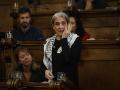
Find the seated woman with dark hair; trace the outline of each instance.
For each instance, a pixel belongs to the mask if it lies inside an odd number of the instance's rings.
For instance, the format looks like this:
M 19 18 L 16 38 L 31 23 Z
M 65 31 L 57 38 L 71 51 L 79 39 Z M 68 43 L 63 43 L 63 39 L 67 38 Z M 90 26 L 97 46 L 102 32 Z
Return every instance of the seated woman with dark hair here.
M 107 7 L 108 6 L 105 0 L 75 0 L 77 4 L 78 8 L 86 10 L 97 9 L 103 9 Z
M 22 74 L 22 80 L 30 82 L 40 82 L 44 81 L 44 74 L 43 76 L 41 69 L 40 71 L 40 66 L 34 61 L 32 56 L 30 52 L 27 48 L 22 47 L 18 47 L 15 52 L 16 65 L 15 70 L 17 72 L 21 72 Z M 14 76 L 13 78 L 15 78 Z
M 78 11 L 65 11 L 69 17 L 69 22 L 71 23 L 72 27 L 72 32 L 75 32 L 78 36 L 79 34 L 80 39 L 83 41 L 85 41 L 90 38 L 90 35 L 85 31 L 82 23 L 80 19 L 80 16 Z

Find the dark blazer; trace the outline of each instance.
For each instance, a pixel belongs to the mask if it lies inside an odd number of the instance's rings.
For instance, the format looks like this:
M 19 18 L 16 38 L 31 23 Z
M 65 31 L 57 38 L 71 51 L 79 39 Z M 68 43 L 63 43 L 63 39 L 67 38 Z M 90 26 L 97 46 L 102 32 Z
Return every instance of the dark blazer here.
M 40 29 L 39 31 L 38 29 L 34 27 L 30 27 L 26 32 L 23 32 L 20 27 L 15 27 L 17 28 L 13 30 L 12 33 L 13 37 L 15 40 L 24 41 L 38 40 L 39 40 L 43 39 L 43 35 L 41 31 L 40 33 Z

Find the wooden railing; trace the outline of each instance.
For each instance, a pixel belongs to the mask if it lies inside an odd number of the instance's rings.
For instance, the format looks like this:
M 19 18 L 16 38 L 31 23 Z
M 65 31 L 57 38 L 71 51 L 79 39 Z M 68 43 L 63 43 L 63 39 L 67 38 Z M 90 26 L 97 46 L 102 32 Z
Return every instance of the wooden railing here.
M 27 82 L 21 81 L 17 79 L 15 80 L 8 80 L 5 82 L 0 82 L 0 90 L 29 90 L 27 89 L 34 90 L 70 90 L 71 88 L 71 87 L 70 83 L 66 82 L 60 82 L 56 81 L 52 82 L 38 82 L 40 83 L 36 82 Z

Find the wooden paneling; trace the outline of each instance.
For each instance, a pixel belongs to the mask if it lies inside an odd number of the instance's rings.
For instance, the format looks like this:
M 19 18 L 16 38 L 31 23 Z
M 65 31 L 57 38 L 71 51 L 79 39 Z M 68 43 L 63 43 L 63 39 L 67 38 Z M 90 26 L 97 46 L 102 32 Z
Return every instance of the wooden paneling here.
M 120 54 L 119 56 L 120 50 L 120 41 L 118 40 L 95 40 L 91 41 L 87 41 L 83 42 L 84 48 L 82 50 L 79 67 L 79 76 L 80 86 L 82 90 L 111 90 L 115 89 L 116 90 L 120 90 L 120 85 L 119 87 L 120 81 L 119 77 L 120 75 L 120 69 L 119 71 L 120 65 Z M 43 59 L 43 46 L 45 42 L 46 41 L 35 41 L 29 42 L 31 41 L 25 42 L 21 41 L 23 42 L 17 42 L 16 45 L 21 46 L 23 46 L 29 48 L 32 52 L 33 56 L 38 63 L 40 64 Z M 8 52 L 7 56 L 11 56 L 10 52 Z M 6 68 L 7 70 L 7 67 Z
M 45 13 L 46 11 L 46 13 L 54 11 L 60 11 L 66 9 L 66 4 L 63 4 L 59 3 L 57 4 L 46 4 L 35 6 L 34 7 L 36 8 L 31 8 L 31 11 L 36 12 L 40 12 Z
M 7 5 L 11 5 L 16 1 L 14 0 L 9 0 L 11 1 L 7 0 L 0 0 L 0 5 L 4 5 L 2 6 Z
M 97 28 L 91 27 L 93 28 L 85 28 L 86 31 L 93 37 L 97 39 L 103 40 L 102 39 L 106 40 L 113 39 L 115 40 L 118 36 L 119 30 L 120 32 L 120 27 L 101 27 Z
M 103 61 L 105 60 L 98 61 L 94 61 L 90 60 L 92 61 L 85 61 L 81 64 L 79 68 L 80 70 L 79 69 L 80 77 L 80 84 L 81 90 L 119 90 L 120 88 L 120 77 L 119 79 L 120 73 L 120 69 L 119 71 L 120 65 L 120 61 Z
M 89 42 L 84 43 L 85 46 L 83 50 L 81 55 L 81 59 L 82 59 L 79 65 L 80 87 L 83 90 L 115 90 L 113 89 L 118 90 L 120 89 L 119 83 L 120 85 L 120 78 L 119 80 L 120 70 L 119 72 L 120 64 L 120 54 L 119 56 L 120 50 L 120 41 L 112 41 L 114 42 L 108 41 L 91 41 L 88 43 Z
M 38 26 L 43 29 L 47 29 L 51 27 L 51 21 L 50 23 L 52 16 L 53 15 L 49 16 L 51 15 L 47 16 L 49 15 L 42 15 L 44 16 L 39 17 L 41 16 L 33 16 L 33 25 L 38 27 Z
M 12 27 L 12 18 L 10 16 L 10 12 L 11 8 L 8 6 L 0 6 L 0 13 L 1 11 L 0 16 L 0 31 L 9 31 Z M 8 10 L 8 8 L 9 8 L 9 9 Z
M 119 57 L 120 49 L 120 45 L 119 47 L 120 44 L 117 40 L 113 42 L 112 42 L 108 40 L 99 40 L 101 41 L 97 40 L 99 41 L 95 40 L 97 41 L 91 41 L 84 43 L 84 49 L 82 50 L 81 59 L 82 60 L 87 61 L 92 60 L 96 61 L 95 60 L 101 61 L 102 60 L 109 60 L 107 61 L 114 60 L 115 61 L 116 60 L 120 60 L 120 55 Z
M 68 1 L 66 0 L 58 0 L 60 1 L 56 0 L 51 0 L 53 1 L 47 0 L 41 0 L 41 3 L 45 3 L 52 4 L 50 3 L 54 4 L 59 3 L 64 3 Z
M 6 82 L 0 82 L 0 90 L 72 90 L 70 88 L 72 84 L 70 84 L 70 83 L 66 81 L 67 82 L 59 82 L 57 81 L 49 83 L 50 82 L 43 82 L 45 83 L 39 82 L 26 82 L 18 80 L 10 80 Z
M 84 26 L 85 27 L 87 28 L 90 27 L 88 28 L 92 27 L 96 28 L 105 27 L 118 27 L 119 23 L 119 17 L 113 16 L 115 17 L 111 16 L 111 17 L 106 16 L 104 17 L 98 17 L 100 18 L 96 17 L 88 17 L 82 18 L 82 19 Z

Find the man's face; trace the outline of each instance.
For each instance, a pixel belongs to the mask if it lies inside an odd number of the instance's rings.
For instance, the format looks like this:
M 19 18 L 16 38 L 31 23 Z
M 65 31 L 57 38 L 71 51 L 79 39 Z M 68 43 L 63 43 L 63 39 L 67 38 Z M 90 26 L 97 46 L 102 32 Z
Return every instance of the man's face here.
M 62 36 L 63 33 L 67 25 L 67 22 L 65 18 L 63 17 L 57 17 L 54 22 L 53 25 L 53 29 L 57 35 L 58 36 Z
M 25 13 L 20 14 L 18 19 L 19 21 L 19 23 L 22 28 L 26 28 L 29 27 L 31 19 L 31 17 L 29 13 L 27 12 Z

